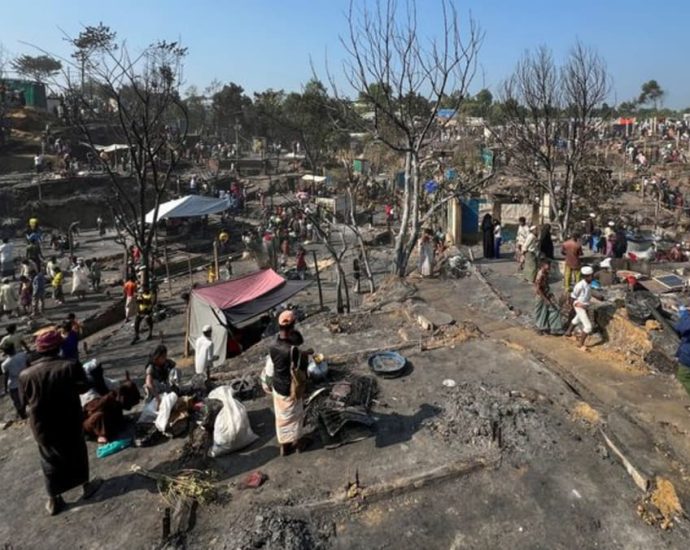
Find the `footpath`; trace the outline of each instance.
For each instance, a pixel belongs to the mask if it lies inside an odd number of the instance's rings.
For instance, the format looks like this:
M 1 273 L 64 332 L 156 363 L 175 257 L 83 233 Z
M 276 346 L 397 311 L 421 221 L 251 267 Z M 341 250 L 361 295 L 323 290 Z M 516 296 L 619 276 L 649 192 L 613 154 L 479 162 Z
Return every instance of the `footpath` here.
M 496 299 L 490 302 L 476 303 L 472 294 L 463 290 L 464 279 L 454 282 L 455 291 L 432 280 L 416 281 L 419 291 L 417 296 L 460 321 L 470 321 L 476 324 L 484 334 L 514 349 L 528 352 L 549 370 L 561 378 L 570 389 L 591 407 L 603 439 L 623 463 L 640 490 L 653 490 L 660 476 L 671 480 L 686 510 L 690 507 L 690 434 L 688 430 L 690 398 L 672 375 L 634 369 L 617 357 L 603 344 L 592 346 L 588 352 L 581 352 L 571 338 L 538 335 L 533 328 L 531 307 L 534 296 L 533 287 L 516 274 L 516 264 L 511 260 L 484 262 L 480 261 L 475 264 L 478 277 L 492 292 Z M 555 294 L 562 291 L 559 280 L 552 285 Z

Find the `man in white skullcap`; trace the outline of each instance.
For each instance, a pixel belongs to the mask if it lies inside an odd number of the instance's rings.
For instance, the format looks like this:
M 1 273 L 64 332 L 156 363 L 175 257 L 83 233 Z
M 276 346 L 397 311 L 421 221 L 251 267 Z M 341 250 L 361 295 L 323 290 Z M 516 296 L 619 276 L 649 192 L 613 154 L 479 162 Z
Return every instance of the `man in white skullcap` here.
M 210 376 L 210 370 L 213 366 L 213 362 L 216 357 L 214 355 L 214 346 L 212 338 L 212 328 L 209 324 L 202 327 L 202 334 L 196 339 L 194 347 L 195 351 L 195 370 L 196 374 L 205 374 L 207 380 Z
M 593 327 L 588 315 L 588 311 L 591 300 L 591 284 L 593 277 L 593 269 L 589 266 L 583 266 L 581 269 L 582 278 L 575 286 L 570 296 L 573 302 L 575 316 L 572 321 L 566 332 L 566 336 L 570 336 L 576 326 L 580 325 L 581 332 L 578 338 L 578 344 L 581 350 L 586 351 L 585 341 L 588 335 L 592 333 Z

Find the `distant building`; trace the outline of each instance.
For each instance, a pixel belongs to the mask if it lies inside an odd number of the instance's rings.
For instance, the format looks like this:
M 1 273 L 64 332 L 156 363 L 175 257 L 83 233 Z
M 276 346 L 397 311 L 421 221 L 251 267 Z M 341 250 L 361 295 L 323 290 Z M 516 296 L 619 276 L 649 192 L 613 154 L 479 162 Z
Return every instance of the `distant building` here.
M 18 79 L 2 79 L 0 82 L 0 100 L 6 103 L 32 107 L 37 109 L 46 110 L 47 108 L 46 90 L 44 84 L 28 80 Z

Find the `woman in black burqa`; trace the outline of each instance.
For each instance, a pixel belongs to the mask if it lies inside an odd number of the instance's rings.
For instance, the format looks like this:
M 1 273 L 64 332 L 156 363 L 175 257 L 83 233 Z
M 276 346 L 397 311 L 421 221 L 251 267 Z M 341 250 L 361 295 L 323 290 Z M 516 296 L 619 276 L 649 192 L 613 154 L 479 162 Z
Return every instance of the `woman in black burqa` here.
M 491 214 L 487 213 L 483 218 L 481 225 L 481 229 L 483 234 L 483 252 L 484 258 L 490 259 L 494 258 L 494 223 Z

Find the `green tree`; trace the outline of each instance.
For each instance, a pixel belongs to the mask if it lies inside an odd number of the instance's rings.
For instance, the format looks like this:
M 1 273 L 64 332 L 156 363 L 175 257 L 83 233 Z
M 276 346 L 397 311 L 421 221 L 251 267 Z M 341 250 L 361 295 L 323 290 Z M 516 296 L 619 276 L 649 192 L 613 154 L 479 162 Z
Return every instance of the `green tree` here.
M 112 30 L 101 22 L 97 25 L 93 26 L 87 26 L 81 31 L 77 37 L 65 39 L 75 48 L 71 56 L 77 61 L 80 73 L 80 82 L 82 90 L 84 89 L 87 70 L 95 68 L 89 65 L 92 58 L 99 53 L 111 52 L 117 49 L 118 46 L 115 41 L 117 36 L 116 32 Z
M 211 101 L 211 111 L 212 127 L 215 134 L 226 139 L 232 138 L 234 141 L 235 133 L 235 126 L 238 124 L 245 129 L 247 128 L 247 121 L 250 117 L 250 111 L 252 103 L 250 98 L 245 94 L 242 86 L 231 82 L 223 86 L 220 90 L 213 94 Z
M 658 110 L 658 105 L 662 100 L 665 93 L 656 80 L 652 79 L 642 84 L 641 91 L 638 101 L 641 104 L 652 104 L 655 111 Z
M 62 63 L 58 60 L 48 55 L 32 56 L 24 54 L 14 59 L 10 64 L 16 72 L 21 75 L 30 78 L 36 82 L 43 83 L 49 78 L 56 75 L 62 68 Z

